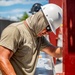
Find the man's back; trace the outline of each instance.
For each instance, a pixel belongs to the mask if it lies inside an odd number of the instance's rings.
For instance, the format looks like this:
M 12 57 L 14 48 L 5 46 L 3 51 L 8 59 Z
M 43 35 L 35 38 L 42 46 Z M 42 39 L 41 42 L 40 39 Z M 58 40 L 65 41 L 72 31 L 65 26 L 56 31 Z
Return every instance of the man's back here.
M 24 23 L 25 22 L 20 22 L 18 23 L 14 23 L 10 25 L 6 28 L 4 30 L 2 34 L 2 37 L 0 41 L 0 45 L 1 45 L 13 51 L 14 53 L 10 60 L 10 61 L 12 64 L 15 70 L 17 75 L 25 75 L 23 74 L 29 75 L 33 75 L 35 70 L 35 64 L 36 66 L 35 62 L 36 63 L 38 53 L 37 48 L 37 42 L 38 44 L 37 38 L 34 37 L 30 31 L 29 33 L 29 30 Z M 6 40 L 4 40 L 4 37 L 6 37 Z M 7 36 L 8 35 L 10 36 Z M 7 43 L 4 43 L 5 42 Z

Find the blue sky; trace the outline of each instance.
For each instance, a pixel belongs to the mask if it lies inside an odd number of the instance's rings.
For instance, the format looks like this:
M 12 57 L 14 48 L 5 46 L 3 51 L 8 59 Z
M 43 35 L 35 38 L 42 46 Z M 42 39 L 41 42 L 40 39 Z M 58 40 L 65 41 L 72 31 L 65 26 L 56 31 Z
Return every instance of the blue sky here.
M 47 4 L 49 0 L 0 0 L 0 18 L 9 19 L 14 20 L 18 20 L 17 17 L 21 17 L 22 16 L 24 12 L 27 12 L 30 16 L 29 12 L 31 8 L 34 3 L 41 3 L 43 5 Z

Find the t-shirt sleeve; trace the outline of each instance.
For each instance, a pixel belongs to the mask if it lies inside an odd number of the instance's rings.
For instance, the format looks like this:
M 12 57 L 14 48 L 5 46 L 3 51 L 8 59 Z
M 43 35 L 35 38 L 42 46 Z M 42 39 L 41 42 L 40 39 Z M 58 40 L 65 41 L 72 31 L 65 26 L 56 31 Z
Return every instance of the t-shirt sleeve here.
M 41 40 L 42 42 L 41 41 L 41 46 L 40 50 L 41 50 L 47 47 L 53 45 L 43 36 Z
M 17 52 L 16 51 L 18 47 L 20 35 L 20 33 L 18 29 L 19 28 L 17 28 L 14 26 L 8 26 L 8 27 L 4 29 L 1 35 L 0 41 L 0 45 L 9 49 L 13 51 L 13 52 Z

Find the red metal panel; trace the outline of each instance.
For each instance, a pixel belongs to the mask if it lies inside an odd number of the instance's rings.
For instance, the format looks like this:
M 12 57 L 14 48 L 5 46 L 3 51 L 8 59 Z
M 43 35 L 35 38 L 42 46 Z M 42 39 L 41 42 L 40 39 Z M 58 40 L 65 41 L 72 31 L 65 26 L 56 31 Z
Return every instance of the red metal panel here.
M 63 0 L 49 0 L 49 3 L 54 3 L 62 7 L 62 4 Z
M 63 5 L 64 9 L 63 7 L 64 11 L 64 17 L 63 15 L 64 21 L 64 65 L 65 71 L 65 75 L 75 75 L 75 0 L 64 0 Z

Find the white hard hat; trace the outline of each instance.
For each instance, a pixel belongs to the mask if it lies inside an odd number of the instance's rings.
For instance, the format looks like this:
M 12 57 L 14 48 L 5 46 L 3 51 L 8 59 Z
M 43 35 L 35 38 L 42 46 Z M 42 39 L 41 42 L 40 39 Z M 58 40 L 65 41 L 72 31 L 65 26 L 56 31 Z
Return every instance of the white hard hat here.
M 47 4 L 43 6 L 41 6 L 43 12 L 50 26 L 52 31 L 53 31 L 54 34 L 56 34 L 56 30 L 62 23 L 62 8 L 55 4 L 50 3 L 52 4 Z

